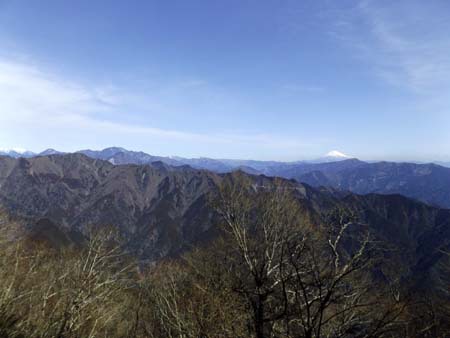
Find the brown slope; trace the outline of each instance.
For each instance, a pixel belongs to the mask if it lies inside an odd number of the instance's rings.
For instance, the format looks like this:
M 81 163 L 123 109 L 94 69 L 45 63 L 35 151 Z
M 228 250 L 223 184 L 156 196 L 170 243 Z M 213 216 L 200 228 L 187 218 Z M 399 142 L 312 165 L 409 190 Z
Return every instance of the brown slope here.
M 40 229 L 39 236 L 55 226 L 70 238 L 74 232 L 84 232 L 88 226 L 114 225 L 119 228 L 133 250 L 144 260 L 154 260 L 169 255 L 174 255 L 187 248 L 214 236 L 216 231 L 217 219 L 208 203 L 208 196 L 224 178 L 231 180 L 243 174 L 256 185 L 263 186 L 272 184 L 274 178 L 248 175 L 242 172 L 220 175 L 187 167 L 171 167 L 161 163 L 154 163 L 150 165 L 125 165 L 115 166 L 106 161 L 96 160 L 80 154 L 36 157 L 32 159 L 20 159 L 0 158 L 0 204 L 13 214 L 28 218 L 31 228 Z M 335 206 L 343 206 L 356 210 L 362 222 L 368 224 L 372 233 L 395 249 L 395 260 L 403 267 L 405 278 L 419 272 L 424 275 L 433 268 L 441 258 L 439 251 L 449 243 L 450 212 L 436 208 L 396 195 L 371 195 L 363 196 L 316 189 L 291 181 L 283 181 L 296 191 L 297 197 L 309 219 L 316 224 L 320 224 L 324 215 Z M 57 231 L 52 238 L 58 238 Z M 39 228 L 39 224 L 49 225 Z

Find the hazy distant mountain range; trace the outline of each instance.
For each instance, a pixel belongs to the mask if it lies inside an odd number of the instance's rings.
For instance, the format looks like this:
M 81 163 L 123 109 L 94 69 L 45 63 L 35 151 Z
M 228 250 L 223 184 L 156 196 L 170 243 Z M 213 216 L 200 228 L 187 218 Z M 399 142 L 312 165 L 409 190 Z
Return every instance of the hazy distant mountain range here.
M 435 164 L 400 163 L 394 162 L 366 162 L 351 158 L 337 151 L 332 151 L 322 158 L 314 161 L 283 162 L 273 161 L 241 160 L 201 158 L 190 159 L 179 157 L 167 157 L 155 156 L 142 152 L 130 151 L 116 146 L 99 151 L 89 150 L 82 150 L 77 152 L 93 158 L 107 161 L 115 165 L 134 164 L 150 164 L 156 162 L 160 162 L 174 167 L 189 166 L 195 169 L 203 169 L 219 173 L 226 173 L 238 170 L 255 175 L 276 176 L 303 182 L 315 187 L 324 186 L 360 194 L 374 193 L 387 194 L 398 194 L 417 199 L 432 205 L 450 208 L 450 168 Z M 23 150 L 11 150 L 0 154 L 17 158 L 64 154 L 53 149 L 49 149 L 38 154 Z
M 221 159 L 215 159 L 203 157 L 198 158 L 168 157 L 150 155 L 141 151 L 132 151 L 119 147 L 110 147 L 102 150 L 93 150 L 87 149 L 74 152 L 81 153 L 91 157 L 107 160 L 114 164 L 122 164 L 133 163 L 137 164 L 144 163 L 149 163 L 157 161 L 161 161 L 170 165 L 189 165 L 195 168 L 211 170 L 218 172 L 228 172 L 242 166 L 255 168 L 257 170 L 264 170 L 265 168 L 287 164 L 306 163 L 314 163 L 333 162 L 352 158 L 338 151 L 331 151 L 323 157 L 314 160 L 291 162 L 269 161 L 245 160 Z M 37 156 L 41 156 L 61 154 L 66 154 L 66 152 L 61 152 L 54 149 L 50 148 L 38 153 L 18 148 L 11 149 L 0 149 L 0 156 L 8 156 L 16 158 L 22 157 L 29 158 Z
M 0 149 L 0 156 L 8 156 L 16 158 L 22 157 L 27 158 L 28 158 L 38 155 L 35 153 L 24 149 L 18 148 L 14 148 L 10 149 Z M 42 152 L 45 153 L 46 151 Z
M 433 163 L 443 166 L 448 167 L 450 168 L 450 162 L 437 161 Z

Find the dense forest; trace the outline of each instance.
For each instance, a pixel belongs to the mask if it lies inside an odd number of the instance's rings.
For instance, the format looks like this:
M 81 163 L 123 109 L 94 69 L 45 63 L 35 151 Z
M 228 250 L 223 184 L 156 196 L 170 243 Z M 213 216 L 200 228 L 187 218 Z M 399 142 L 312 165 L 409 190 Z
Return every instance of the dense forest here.
M 127 250 L 127 246 L 116 227 L 90 227 L 81 242 L 59 245 L 18 233 L 14 220 L 5 215 L 1 217 L 0 266 L 0 337 L 128 337 L 227 338 L 250 337 L 261 338 L 411 337 L 445 338 L 450 336 L 450 318 L 449 285 L 445 279 L 441 280 L 443 287 L 418 288 L 402 278 L 395 260 L 390 259 L 391 247 L 374 236 L 351 209 L 336 208 L 327 215 L 326 222 L 318 223 L 306 214 L 288 188 L 281 183 L 268 187 L 258 187 L 243 179 L 223 186 L 209 201 L 221 218 L 220 236 L 187 251 L 181 256 L 167 258 L 150 264 L 144 264 Z M 449 258 L 441 262 L 442 270 L 450 269 Z

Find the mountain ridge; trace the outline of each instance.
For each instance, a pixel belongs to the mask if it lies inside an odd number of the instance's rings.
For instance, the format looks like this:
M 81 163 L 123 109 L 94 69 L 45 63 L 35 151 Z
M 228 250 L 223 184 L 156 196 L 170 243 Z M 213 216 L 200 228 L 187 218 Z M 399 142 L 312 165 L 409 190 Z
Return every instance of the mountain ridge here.
M 126 239 L 129 247 L 143 262 L 152 262 L 178 254 L 217 236 L 220 219 L 208 202 L 211 195 L 216 192 L 221 182 L 232 181 L 244 177 L 258 187 L 270 186 L 279 179 L 262 175 L 250 175 L 242 171 L 224 174 L 219 174 L 186 166 L 176 167 L 160 162 L 148 165 L 114 165 L 107 161 L 91 158 L 83 154 L 68 154 L 15 159 L 8 157 L 0 157 L 0 208 L 26 221 L 26 228 L 39 237 L 47 235 L 52 238 L 68 240 L 78 237 L 90 226 L 116 226 Z M 415 271 L 425 272 L 437 269 L 436 263 L 440 258 L 441 249 L 450 245 L 450 210 L 435 208 L 399 195 L 382 195 L 376 194 L 360 195 L 323 188 L 315 188 L 305 184 L 281 179 L 287 187 L 294 189 L 296 199 L 304 212 L 305 222 L 318 229 L 321 225 L 326 214 L 335 207 L 344 207 L 355 211 L 361 222 L 368 225 L 373 233 L 397 248 L 397 259 L 404 264 L 406 277 Z
M 154 156 L 143 152 L 129 151 L 120 147 L 110 147 L 99 151 L 83 150 L 77 152 L 91 157 L 108 161 L 114 165 L 137 164 L 150 164 L 156 162 L 161 162 L 171 166 L 179 167 L 187 165 L 195 169 L 209 170 L 218 173 L 227 173 L 237 170 L 241 170 L 250 174 L 282 177 L 307 183 L 315 187 L 325 186 L 361 194 L 374 193 L 388 194 L 397 193 L 437 206 L 450 208 L 450 168 L 429 163 L 387 162 L 389 161 L 367 162 L 353 158 L 349 158 L 342 154 L 340 161 L 328 161 L 322 158 L 322 162 L 310 161 L 282 162 L 273 161 L 239 160 L 200 158 L 188 159 L 180 157 L 172 157 Z M 64 154 L 53 149 L 49 149 L 35 156 L 44 156 L 50 154 L 60 155 Z M 29 158 L 34 156 L 24 156 Z

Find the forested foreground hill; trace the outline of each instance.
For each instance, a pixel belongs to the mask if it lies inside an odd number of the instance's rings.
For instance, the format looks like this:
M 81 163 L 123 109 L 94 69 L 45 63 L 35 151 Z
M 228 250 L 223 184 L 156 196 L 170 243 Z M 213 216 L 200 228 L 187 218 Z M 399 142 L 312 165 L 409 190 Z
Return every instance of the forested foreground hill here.
M 148 165 L 115 165 L 79 154 L 69 154 L 25 159 L 0 158 L 0 202 L 5 214 L 1 222 L 3 237 L 1 311 L 5 336 L 70 337 L 92 336 L 165 337 L 447 337 L 445 323 L 449 281 L 448 258 L 450 238 L 450 211 L 429 206 L 398 195 L 357 195 L 316 188 L 288 180 L 249 175 L 241 172 L 220 175 L 187 167 L 172 167 L 159 162 Z
M 172 167 L 159 162 L 148 165 L 113 165 L 106 161 L 93 159 L 81 154 L 69 154 L 61 156 L 48 156 L 25 159 L 0 158 L 0 205 L 11 214 L 25 218 L 28 231 L 50 237 L 51 241 L 76 242 L 89 226 L 99 226 L 112 225 L 120 230 L 133 252 L 142 260 L 154 261 L 167 256 L 175 256 L 196 244 L 204 242 L 216 237 L 221 219 L 211 203 L 222 182 L 233 182 L 240 177 L 245 177 L 252 185 L 263 189 L 280 182 L 293 191 L 296 201 L 302 208 L 305 222 L 318 229 L 325 221 L 326 215 L 337 207 L 352 210 L 357 216 L 359 222 L 367 224 L 372 233 L 398 248 L 398 253 L 406 258 L 408 267 L 428 260 L 424 258 L 434 256 L 433 250 L 445 246 L 450 240 L 450 211 L 431 207 L 398 195 L 357 195 L 324 189 L 317 189 L 304 184 L 269 177 L 248 175 L 241 172 L 220 175 L 207 171 L 193 169 L 189 167 Z

